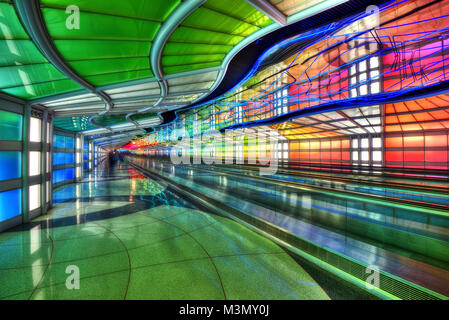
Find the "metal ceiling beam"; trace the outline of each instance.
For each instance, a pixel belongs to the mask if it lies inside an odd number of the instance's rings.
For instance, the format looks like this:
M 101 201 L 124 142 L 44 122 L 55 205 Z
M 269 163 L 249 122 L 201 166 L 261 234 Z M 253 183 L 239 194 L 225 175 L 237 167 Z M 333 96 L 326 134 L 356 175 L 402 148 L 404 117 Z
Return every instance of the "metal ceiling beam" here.
M 285 15 L 269 2 L 265 0 L 244 0 L 259 11 L 263 13 L 267 16 L 272 20 L 276 22 L 282 26 L 285 26 L 287 23 L 287 18 Z
M 168 94 L 169 90 L 167 82 L 164 78 L 161 62 L 162 52 L 168 39 L 174 31 L 184 20 L 188 16 L 205 2 L 205 0 L 192 0 L 190 1 L 186 1 L 181 3 L 162 25 L 152 45 L 150 55 L 150 63 L 154 76 L 159 82 L 161 93 L 161 98 L 153 106 L 158 106 L 163 101 L 164 97 Z
M 33 99 L 29 101 L 32 105 L 37 104 L 43 104 L 52 102 L 57 100 L 69 98 L 74 97 L 80 95 L 87 94 L 91 93 L 89 91 L 85 89 L 81 89 L 81 90 L 65 93 L 42 97 L 41 98 Z
M 0 99 L 7 100 L 7 101 L 23 105 L 27 104 L 26 103 L 26 101 L 17 97 L 9 95 L 9 94 L 4 93 L 0 92 Z
M 94 86 L 85 80 L 74 71 L 64 60 L 56 48 L 46 27 L 45 22 L 40 7 L 40 0 L 13 0 L 14 7 L 28 34 L 33 42 L 43 55 L 50 63 L 67 77 L 86 89 L 90 92 L 95 94 L 101 98 L 105 102 L 107 107 L 106 111 L 110 111 L 112 109 L 113 105 L 112 101 L 108 95 L 102 91 L 97 90 Z

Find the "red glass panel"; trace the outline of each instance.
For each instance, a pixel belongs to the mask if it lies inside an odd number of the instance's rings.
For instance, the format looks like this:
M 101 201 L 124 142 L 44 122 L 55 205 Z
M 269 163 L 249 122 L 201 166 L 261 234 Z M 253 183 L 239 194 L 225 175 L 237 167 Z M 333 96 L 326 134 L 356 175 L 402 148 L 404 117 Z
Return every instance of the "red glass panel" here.
M 425 154 L 425 161 L 428 162 L 447 162 L 448 158 L 448 152 L 446 151 L 426 151 Z
M 407 162 L 419 162 L 424 161 L 424 151 L 404 151 L 404 161 Z
M 386 154 L 386 161 L 403 161 L 403 151 L 387 151 Z

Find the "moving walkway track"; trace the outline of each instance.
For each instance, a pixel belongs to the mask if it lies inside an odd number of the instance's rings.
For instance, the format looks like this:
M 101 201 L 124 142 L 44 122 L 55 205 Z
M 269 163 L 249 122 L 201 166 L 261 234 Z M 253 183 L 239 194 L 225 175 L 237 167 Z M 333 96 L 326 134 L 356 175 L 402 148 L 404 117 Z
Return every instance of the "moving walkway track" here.
M 410 176 L 405 173 L 400 175 L 398 171 L 392 172 L 384 170 L 380 171 L 374 170 L 343 170 L 335 169 L 331 170 L 324 168 L 309 168 L 303 167 L 294 169 L 278 167 L 276 176 L 297 177 L 309 177 L 317 179 L 321 179 L 345 182 L 349 182 L 379 186 L 390 185 L 388 186 L 403 187 L 412 190 L 426 190 L 432 192 L 440 192 L 444 194 L 449 193 L 449 176 L 439 175 L 427 175 L 423 174 Z M 219 165 L 220 169 L 226 168 L 252 172 L 256 171 L 259 172 L 259 166 L 249 165 Z
M 343 271 L 345 277 L 360 287 L 365 285 L 366 266 L 377 266 L 381 271 L 381 295 L 410 299 L 443 298 L 449 294 L 449 208 L 442 204 L 396 198 L 288 181 L 283 181 L 275 177 L 261 177 L 249 172 L 218 168 L 208 169 L 190 166 L 175 166 L 167 162 L 154 161 L 146 158 L 126 158 L 130 163 L 146 173 L 163 179 L 178 187 L 183 196 L 195 197 L 208 204 L 217 207 L 226 214 L 231 215 L 245 224 L 253 226 L 266 235 L 274 238 L 297 253 L 313 260 L 327 270 L 336 273 Z
M 303 172 L 291 172 L 281 169 L 280 173 L 270 176 L 271 179 L 296 183 L 303 184 L 320 186 L 357 192 L 367 193 L 385 197 L 392 199 L 401 199 L 413 201 L 420 201 L 426 204 L 430 203 L 449 206 L 449 185 L 438 183 L 438 186 L 427 185 L 417 186 L 408 184 L 407 181 L 398 180 L 376 181 L 372 179 L 362 179 L 350 177 L 344 177 Z M 221 172 L 232 172 L 240 175 L 243 173 L 250 176 L 259 176 L 259 168 L 247 166 L 243 169 L 235 168 L 228 166 L 208 166 L 207 168 Z M 205 166 L 201 165 L 197 167 L 205 169 Z

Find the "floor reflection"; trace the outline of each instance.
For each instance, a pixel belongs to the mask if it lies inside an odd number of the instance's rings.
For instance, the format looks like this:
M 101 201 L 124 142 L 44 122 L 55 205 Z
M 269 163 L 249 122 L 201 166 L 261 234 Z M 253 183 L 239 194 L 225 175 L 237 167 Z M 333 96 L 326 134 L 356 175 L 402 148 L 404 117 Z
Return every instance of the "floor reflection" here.
M 278 246 L 267 239 L 228 219 L 203 212 L 188 202 L 175 195 L 166 185 L 150 179 L 123 163 L 107 163 L 104 167 L 85 177 L 85 181 L 60 188 L 54 192 L 54 207 L 47 215 L 39 217 L 28 224 L 0 234 L 0 298 L 6 299 L 328 299 L 328 295 L 305 270 Z M 70 290 L 66 288 L 67 266 L 79 267 L 81 279 L 79 290 Z

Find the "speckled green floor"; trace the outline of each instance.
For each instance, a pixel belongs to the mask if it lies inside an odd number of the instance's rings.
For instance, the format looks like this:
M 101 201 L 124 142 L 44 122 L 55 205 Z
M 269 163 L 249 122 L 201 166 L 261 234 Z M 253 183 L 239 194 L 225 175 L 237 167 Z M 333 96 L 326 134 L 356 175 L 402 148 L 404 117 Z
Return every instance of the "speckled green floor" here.
M 276 244 L 231 220 L 203 212 L 167 190 L 165 186 L 140 175 L 137 171 L 122 164 L 104 168 L 86 178 L 85 182 L 67 186 L 55 192 L 54 196 L 57 203 L 48 215 L 40 217 L 27 226 L 0 234 L 0 299 L 328 299 L 327 293 L 299 265 Z M 80 290 L 70 290 L 66 288 L 67 266 L 77 266 L 80 271 Z

